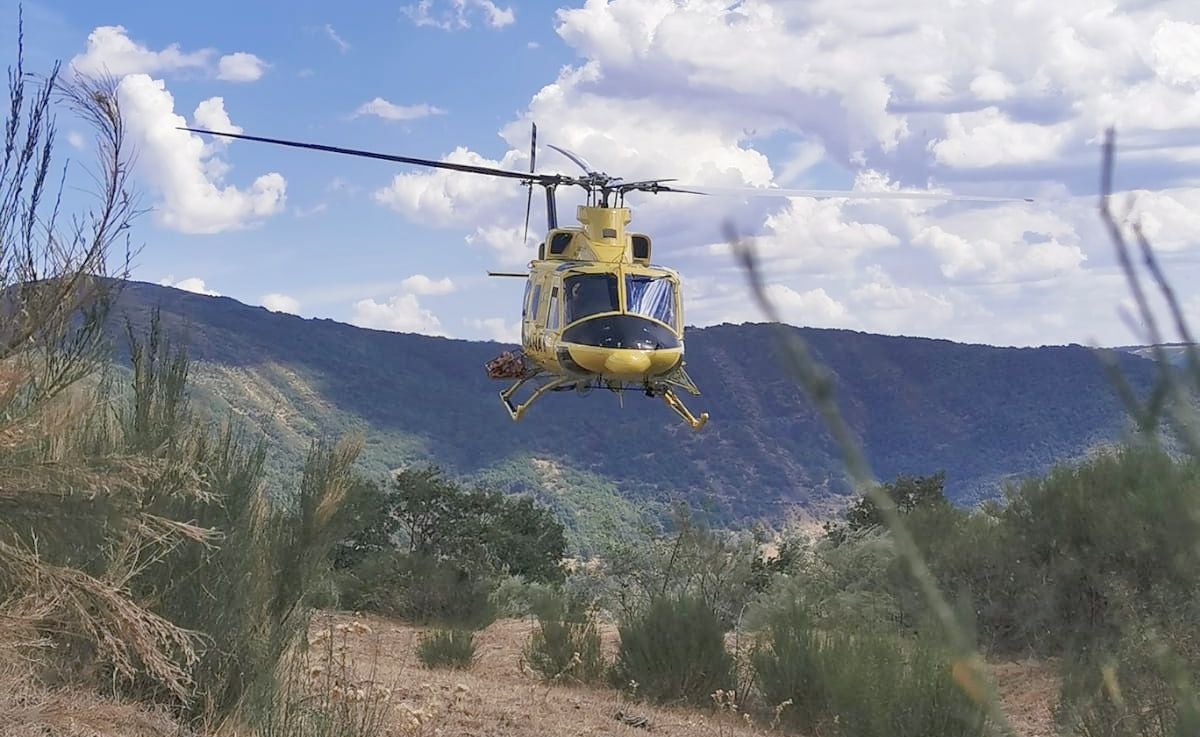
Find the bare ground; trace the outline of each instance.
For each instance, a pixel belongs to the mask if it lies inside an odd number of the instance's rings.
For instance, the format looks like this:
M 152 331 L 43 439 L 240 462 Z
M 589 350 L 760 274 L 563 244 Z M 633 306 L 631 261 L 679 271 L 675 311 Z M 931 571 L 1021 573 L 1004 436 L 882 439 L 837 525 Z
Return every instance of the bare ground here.
M 648 732 L 617 720 L 618 711 L 648 719 L 652 734 L 745 737 L 772 732 L 767 724 L 747 723 L 743 714 L 714 714 L 686 708 L 666 708 L 628 702 L 617 692 L 604 688 L 573 686 L 544 686 L 534 674 L 521 671 L 521 650 L 535 626 L 531 620 L 499 620 L 476 635 L 476 661 L 469 670 L 427 669 L 417 659 L 416 648 L 422 628 L 376 616 L 325 612 L 313 622 L 312 635 L 342 626 L 341 639 L 365 690 L 386 689 L 389 694 L 390 735 L 430 735 L 532 737 L 536 735 L 644 735 Z M 992 664 L 1008 716 L 1020 737 L 1052 737 L 1054 733 L 1051 710 L 1058 687 L 1053 665 L 1033 661 Z M 601 627 L 607 656 L 615 649 L 616 631 L 611 624 Z M 351 628 L 354 621 L 366 627 Z
M 476 661 L 469 670 L 428 669 L 419 662 L 415 651 L 422 628 L 378 616 L 325 612 L 314 618 L 309 640 L 331 636 L 332 647 L 313 647 L 309 664 L 317 668 L 313 678 L 344 665 L 352 677 L 344 699 L 383 697 L 384 734 L 390 737 L 509 737 L 607 735 L 712 735 L 734 737 L 775 734 L 768 724 L 747 723 L 741 714 L 714 714 L 686 708 L 666 708 L 628 702 L 614 690 L 594 687 L 544 686 L 534 674 L 521 669 L 521 651 L 535 625 L 531 620 L 500 620 L 476 634 Z M 25 674 L 0 667 L 0 736 L 14 737 L 170 737 L 178 728 L 166 715 L 152 713 L 138 705 L 113 702 L 76 690 L 51 691 L 33 686 Z M 991 664 L 1008 715 L 1020 737 L 1053 737 L 1052 707 L 1058 686 L 1054 663 L 1024 661 Z M 617 641 L 615 626 L 601 625 L 605 656 L 612 657 Z M 616 719 L 619 712 L 649 721 L 650 732 Z

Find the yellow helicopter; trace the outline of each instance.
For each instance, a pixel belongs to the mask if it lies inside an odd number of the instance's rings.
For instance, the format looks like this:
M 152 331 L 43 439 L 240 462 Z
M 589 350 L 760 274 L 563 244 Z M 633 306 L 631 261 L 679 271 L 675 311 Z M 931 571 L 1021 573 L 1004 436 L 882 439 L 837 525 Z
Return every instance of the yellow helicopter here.
M 665 185 L 674 178 L 628 182 L 598 171 L 574 152 L 549 144 L 583 170 L 583 176 L 536 173 L 537 127 L 532 125 L 529 173 L 233 133 L 183 127 L 187 131 L 519 180 L 529 187 L 524 231 L 527 241 L 533 186 L 545 188 L 548 230 L 526 272 L 489 272 L 489 276 L 526 278 L 521 320 L 521 349 L 505 352 L 485 365 L 489 378 L 513 381 L 499 396 L 515 422 L 546 392 L 575 390 L 582 395 L 601 387 L 620 395 L 627 390 L 643 391 L 647 397 L 661 397 L 692 429 L 699 430 L 708 422 L 708 412 L 696 416 L 678 399 L 677 388 L 699 397 L 700 391 L 685 369 L 683 298 L 678 272 L 651 262 L 653 243 L 649 235 L 628 230 L 632 212 L 623 203 L 628 191 L 747 197 L 809 197 L 926 199 L 988 201 L 1033 201 L 1028 198 L 957 196 L 931 192 L 881 192 L 676 186 Z M 560 227 L 557 220 L 556 189 L 561 186 L 579 186 L 587 192 L 586 203 L 577 207 L 577 227 Z M 526 401 L 514 405 L 515 393 L 530 381 L 536 386 Z

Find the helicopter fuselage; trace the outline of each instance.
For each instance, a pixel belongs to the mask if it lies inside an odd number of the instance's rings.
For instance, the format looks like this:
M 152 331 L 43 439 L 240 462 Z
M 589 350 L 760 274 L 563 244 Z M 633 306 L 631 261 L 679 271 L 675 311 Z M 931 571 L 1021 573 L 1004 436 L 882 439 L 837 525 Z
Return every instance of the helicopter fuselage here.
M 683 358 L 682 311 L 678 275 L 663 267 L 585 262 L 542 262 L 533 264 L 526 286 L 522 317 L 522 348 L 530 359 L 550 372 L 625 382 L 648 381 L 677 369 Z
M 580 206 L 576 215 L 582 227 L 551 228 L 539 248 L 538 257 L 529 263 L 521 316 L 521 354 L 519 367 L 500 371 L 489 368 L 494 378 L 515 378 L 519 380 L 501 395 L 515 420 L 544 392 L 571 389 L 585 391 L 598 385 L 613 390 L 640 389 L 650 396 L 660 396 L 695 428 L 704 425 L 707 415 L 696 418 L 686 411 L 670 387 L 674 386 L 699 394 L 684 370 L 684 324 L 681 282 L 677 271 L 651 263 L 651 239 L 643 234 L 625 232 L 631 215 L 627 208 Z M 514 407 L 509 399 L 523 383 L 535 379 L 545 380 L 530 399 Z

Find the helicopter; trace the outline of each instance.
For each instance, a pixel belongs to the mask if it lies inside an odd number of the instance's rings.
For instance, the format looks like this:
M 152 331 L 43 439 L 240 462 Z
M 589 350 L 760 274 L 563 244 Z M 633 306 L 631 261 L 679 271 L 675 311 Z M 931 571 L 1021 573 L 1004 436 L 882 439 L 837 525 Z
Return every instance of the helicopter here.
M 620 396 L 627 390 L 641 391 L 649 398 L 659 397 L 693 430 L 701 430 L 709 420 L 708 411 L 695 416 L 679 398 L 676 389 L 698 397 L 701 392 L 686 370 L 684 356 L 684 319 L 682 281 L 677 270 L 652 262 L 653 242 L 650 235 L 628 229 L 633 216 L 623 200 L 629 192 L 694 194 L 700 196 L 930 199 L 999 202 L 1032 202 L 1032 198 L 961 196 L 925 191 L 848 191 L 801 189 L 677 186 L 671 178 L 630 181 L 598 171 L 574 151 L 547 144 L 583 170 L 582 176 L 536 172 L 537 126 L 532 122 L 529 173 L 199 128 L 178 127 L 190 132 L 377 159 L 387 161 L 519 180 L 528 187 L 524 242 L 528 241 L 530 211 L 534 186 L 541 186 L 545 193 L 547 230 L 525 272 L 488 272 L 489 277 L 513 277 L 526 279 L 521 312 L 521 348 L 504 352 L 484 365 L 489 378 L 513 382 L 498 394 L 513 421 L 518 421 L 546 392 L 575 391 L 583 396 L 600 387 Z M 585 189 L 587 201 L 576 209 L 577 226 L 560 226 L 557 215 L 557 188 L 575 186 Z M 526 401 L 513 403 L 518 390 L 532 382 L 534 388 Z

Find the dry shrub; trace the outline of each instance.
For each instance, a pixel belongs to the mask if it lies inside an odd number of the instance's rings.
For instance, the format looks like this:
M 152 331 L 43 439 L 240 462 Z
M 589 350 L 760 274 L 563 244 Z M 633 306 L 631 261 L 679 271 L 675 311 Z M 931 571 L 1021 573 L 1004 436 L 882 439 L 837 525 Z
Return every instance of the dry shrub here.
M 474 661 L 475 651 L 474 632 L 469 630 L 455 629 L 436 629 L 421 636 L 418 648 L 418 656 L 422 663 L 428 667 L 444 667 L 462 669 L 469 668 Z
M 380 733 L 395 720 L 391 700 L 393 688 L 375 680 L 375 662 L 370 663 L 366 675 L 360 672 L 365 664 L 356 662 L 351 653 L 351 640 L 371 635 L 370 627 L 355 620 L 349 623 L 330 624 L 314 633 L 308 640 L 297 644 L 281 662 L 280 687 L 275 694 L 268 712 L 260 718 L 258 725 L 244 733 L 256 737 L 369 737 Z M 243 733 L 233 728 L 230 722 L 217 737 L 234 737 Z

